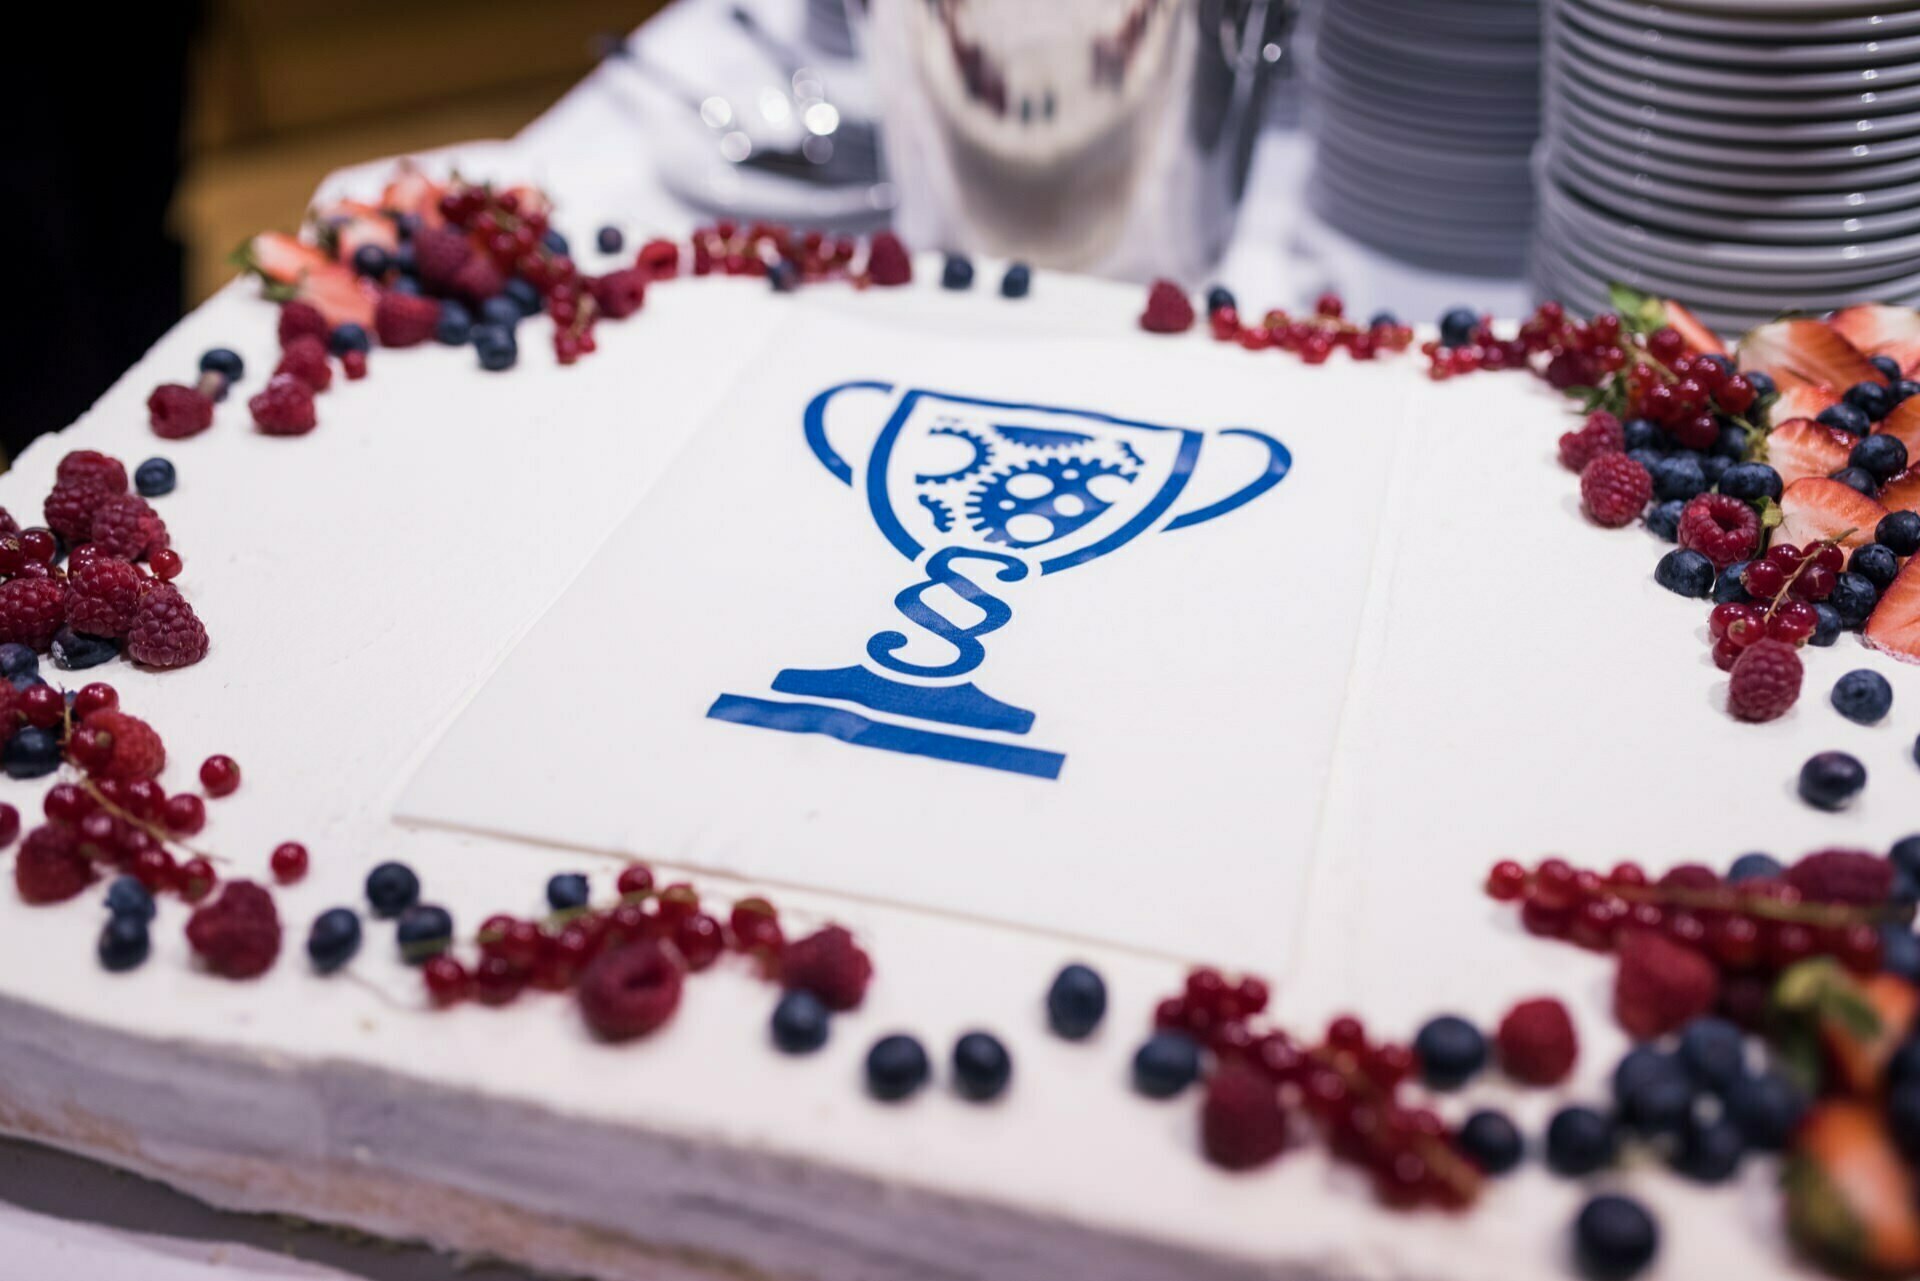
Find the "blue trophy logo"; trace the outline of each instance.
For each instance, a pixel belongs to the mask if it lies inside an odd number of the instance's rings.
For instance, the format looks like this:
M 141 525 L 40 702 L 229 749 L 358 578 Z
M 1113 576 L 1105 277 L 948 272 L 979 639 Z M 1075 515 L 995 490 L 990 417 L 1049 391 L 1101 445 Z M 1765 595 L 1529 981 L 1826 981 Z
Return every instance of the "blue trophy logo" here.
M 1209 433 L 1065 408 L 1009 403 L 917 389 L 901 391 L 859 474 L 827 439 L 827 408 L 842 396 L 895 396 L 891 383 L 853 382 L 827 389 L 810 400 L 804 422 L 807 444 L 834 479 L 863 492 L 879 532 L 924 575 L 893 598 L 909 630 L 884 630 L 867 639 L 864 663 L 832 668 L 786 668 L 770 686 L 783 700 L 723 693 L 707 711 L 713 719 L 785 732 L 820 734 L 845 743 L 1043 778 L 1057 779 L 1066 756 L 1017 741 L 1031 731 L 1036 714 L 990 696 L 969 678 L 987 660 L 985 638 L 1009 624 L 1014 609 L 995 589 L 1062 571 L 1111 554 L 1149 530 L 1175 531 L 1214 519 L 1261 496 L 1285 478 L 1292 460 L 1284 444 L 1258 431 L 1229 427 L 1214 434 L 1248 438 L 1264 447 L 1264 466 L 1237 489 L 1203 506 L 1172 515 L 1199 461 Z M 956 597 L 967 606 L 965 622 L 948 617 L 938 606 Z

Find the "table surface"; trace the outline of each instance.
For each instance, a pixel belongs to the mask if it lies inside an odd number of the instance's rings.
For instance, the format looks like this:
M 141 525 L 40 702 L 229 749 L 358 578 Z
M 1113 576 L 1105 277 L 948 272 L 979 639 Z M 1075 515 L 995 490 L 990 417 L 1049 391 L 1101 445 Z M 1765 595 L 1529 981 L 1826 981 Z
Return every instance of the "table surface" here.
M 21 1142 L 0 1140 L 0 1251 L 13 1275 L 60 1281 L 344 1281 L 512 1281 L 525 1273 L 500 1266 L 475 1267 L 417 1248 L 370 1242 L 276 1218 L 219 1212 L 159 1185 L 90 1161 Z M 1408 320 L 1427 319 L 1460 302 L 1500 315 L 1520 314 L 1531 302 L 1524 281 L 1465 278 L 1424 271 L 1381 257 L 1316 222 L 1301 201 L 1312 150 L 1283 102 L 1256 149 L 1244 210 L 1218 277 L 1253 305 L 1298 306 L 1324 289 L 1338 289 L 1357 313 L 1389 307 Z M 646 138 L 634 100 L 636 69 L 622 64 L 597 69 L 513 140 L 532 168 L 572 191 L 596 191 L 635 226 L 682 233 L 700 216 L 673 195 L 648 164 Z M 729 0 L 679 0 L 635 35 L 636 43 L 654 60 L 677 68 L 683 80 L 698 80 L 688 68 L 739 67 L 752 61 L 741 34 L 722 16 Z M 790 0 L 758 0 L 768 27 L 798 34 L 801 7 Z M 643 162 L 609 173 L 604 159 L 616 149 Z

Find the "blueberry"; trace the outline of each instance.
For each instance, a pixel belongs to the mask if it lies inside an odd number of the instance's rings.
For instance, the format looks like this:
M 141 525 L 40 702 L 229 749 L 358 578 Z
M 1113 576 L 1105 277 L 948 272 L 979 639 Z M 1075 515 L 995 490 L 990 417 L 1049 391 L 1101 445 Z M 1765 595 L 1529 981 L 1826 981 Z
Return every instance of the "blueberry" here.
M 1672 1167 L 1684 1176 L 1702 1183 L 1720 1183 L 1733 1176 L 1737 1171 L 1746 1151 L 1744 1138 L 1739 1128 L 1730 1120 L 1722 1118 L 1709 1121 L 1694 1121 L 1685 1127 L 1672 1158 Z
M 113 639 L 80 633 L 68 626 L 61 626 L 52 639 L 50 653 L 56 666 L 64 670 L 82 670 L 103 664 L 117 657 L 120 651 L 120 643 Z
M 1425 1083 L 1431 1088 L 1445 1090 L 1460 1087 L 1485 1066 L 1488 1053 L 1486 1039 L 1479 1029 L 1465 1019 L 1451 1015 L 1441 1015 L 1430 1020 L 1417 1032 L 1413 1045 Z
M 1694 1080 L 1707 1089 L 1721 1094 L 1746 1072 L 1745 1042 L 1741 1030 L 1726 1019 L 1708 1016 L 1696 1018 L 1683 1027 L 1678 1043 L 1677 1058 Z
M 1639 1202 L 1620 1195 L 1606 1194 L 1591 1198 L 1578 1214 L 1574 1229 L 1575 1252 L 1583 1273 L 1597 1281 L 1623 1281 L 1644 1269 L 1658 1252 L 1659 1228 L 1651 1215 Z
M 364 327 L 355 322 L 345 322 L 333 328 L 329 336 L 328 345 L 330 351 L 337 356 L 352 352 L 366 352 L 370 350 L 371 341 Z
M 1657 564 L 1654 576 L 1659 585 L 1684 597 L 1703 598 L 1710 594 L 1714 585 L 1716 573 L 1712 562 L 1702 553 L 1690 549 L 1676 548 L 1665 554 Z
M 1645 418 L 1628 419 L 1623 425 L 1624 450 L 1629 451 L 1644 449 L 1664 450 L 1670 446 L 1665 434 L 1658 425 Z
M 1374 313 L 1369 319 L 1368 324 L 1369 329 L 1384 327 L 1396 327 L 1400 324 L 1397 315 L 1393 311 L 1384 309 Z
M 1859 547 L 1851 555 L 1848 567 L 1851 571 L 1867 579 L 1877 590 L 1884 591 L 1898 574 L 1900 563 L 1898 555 L 1885 545 L 1875 542 Z
M 1870 429 L 1871 423 L 1867 416 L 1858 406 L 1844 400 L 1825 409 L 1818 414 L 1817 419 L 1820 423 L 1836 428 L 1854 436 L 1865 436 Z
M 342 967 L 358 952 L 362 938 L 362 927 L 358 915 L 349 908 L 337 907 L 320 912 L 310 927 L 306 950 L 315 969 L 322 973 L 329 973 Z
M 379 864 L 368 874 L 365 884 L 365 894 L 376 916 L 387 918 L 394 917 L 417 902 L 420 891 L 420 882 L 414 871 L 403 863 L 389 861 Z
M 1743 603 L 1751 599 L 1744 586 L 1744 573 L 1751 561 L 1740 561 L 1733 564 L 1721 572 L 1715 582 L 1712 597 L 1715 603 Z
M 1234 294 L 1222 285 L 1216 284 L 1209 289 L 1206 298 L 1206 310 L 1209 315 L 1224 308 L 1238 308 Z
M 1687 1124 L 1692 1115 L 1697 1093 L 1694 1083 L 1685 1070 L 1672 1060 L 1667 1060 L 1668 1069 L 1655 1072 L 1635 1084 L 1625 1094 L 1620 1103 L 1620 1120 L 1636 1132 L 1647 1136 L 1677 1133 Z
M 412 296 L 418 296 L 422 294 L 422 286 L 416 277 L 407 275 L 400 275 L 393 278 L 386 287 L 391 292 Z
M 1762 498 L 1779 499 L 1784 491 L 1780 474 L 1769 464 L 1758 462 L 1739 462 L 1728 468 L 1721 478 L 1719 488 L 1722 493 L 1746 501 L 1756 501 Z
M 772 264 L 768 269 L 767 275 L 772 293 L 792 293 L 800 286 L 800 275 L 798 267 L 790 260 L 782 259 Z
M 624 235 L 618 227 L 608 225 L 600 228 L 596 235 L 596 245 L 602 254 L 619 254 L 624 248 Z
M 1882 720 L 1892 706 L 1893 692 L 1890 683 L 1879 672 L 1868 669 L 1857 669 L 1842 676 L 1834 685 L 1831 695 L 1832 704 L 1843 717 L 1862 725 L 1870 725 Z
M 1912 754 L 1916 764 L 1920 764 L 1920 736 L 1916 736 Z
M 1902 370 L 1897 360 L 1888 355 L 1880 354 L 1867 357 L 1869 362 L 1884 375 L 1890 384 L 1896 383 L 1902 378 Z
M 1463 307 L 1457 307 L 1448 311 L 1439 318 L 1440 343 L 1447 347 L 1463 347 L 1472 343 L 1480 322 L 1477 314 L 1470 309 Z
M 868 1089 L 875 1097 L 884 1101 L 897 1101 L 907 1098 L 925 1083 L 929 1075 L 929 1059 L 919 1041 L 906 1034 L 891 1034 L 875 1042 L 867 1056 L 865 1066 Z
M 1736 370 L 1733 362 L 1728 356 L 1718 353 L 1708 353 L 1696 357 L 1696 362 L 1702 362 L 1716 366 L 1725 375 L 1732 375 Z
M 403 225 L 399 229 L 403 240 L 390 257 L 391 266 L 397 272 L 408 278 L 417 277 L 418 268 L 417 259 L 417 251 Z
M 351 262 L 355 272 L 363 276 L 377 277 L 385 275 L 390 265 L 389 257 L 385 249 L 378 245 L 367 244 L 356 248 L 352 255 Z
M 512 367 L 517 361 L 517 343 L 510 328 L 496 324 L 484 323 L 475 326 L 472 332 L 474 345 L 480 366 L 488 371 L 503 371 Z
M 1728 423 L 1721 426 L 1717 437 L 1709 452 L 1710 456 L 1724 459 L 1730 463 L 1737 463 L 1745 458 L 1748 446 L 1748 435 L 1745 429 L 1734 424 Z
M 0 643 L 0 675 L 12 682 L 25 675 L 36 674 L 38 669 L 38 656 L 32 648 L 17 642 Z
M 402 957 L 408 964 L 420 964 L 451 947 L 453 924 L 451 916 L 445 909 L 436 905 L 417 904 L 406 909 L 399 918 L 396 935 Z
M 1734 460 L 1717 453 L 1710 453 L 1703 459 L 1701 464 L 1703 473 L 1710 489 L 1719 485 L 1725 474 L 1734 464 Z
M 502 293 L 487 299 L 480 305 L 480 316 L 483 321 L 506 328 L 510 333 L 524 317 L 524 313 L 515 301 Z
M 1187 1088 L 1198 1076 L 1200 1064 L 1198 1047 L 1193 1040 L 1177 1032 L 1162 1031 L 1154 1034 L 1137 1050 L 1132 1063 L 1132 1078 L 1137 1091 L 1152 1098 L 1169 1098 Z
M 1686 505 L 1684 501 L 1678 499 L 1656 503 L 1650 507 L 1645 517 L 1645 524 L 1648 530 L 1665 541 L 1672 542 L 1676 540 L 1678 523 Z
M 1519 1130 L 1506 1114 L 1490 1109 L 1482 1109 L 1470 1115 L 1456 1134 L 1456 1141 L 1464 1154 L 1490 1176 L 1504 1174 L 1516 1167 L 1522 1158 L 1524 1146 Z
M 1662 500 L 1688 500 L 1705 491 L 1707 487 L 1704 471 L 1699 458 L 1690 452 L 1682 452 L 1662 460 L 1651 469 L 1655 497 Z
M 1887 1097 L 1886 1114 L 1888 1131 L 1895 1144 L 1910 1162 L 1920 1160 L 1920 1082 L 1906 1082 L 1892 1089 Z
M 551 877 L 547 883 L 545 893 L 550 908 L 557 912 L 571 910 L 586 906 L 590 898 L 590 889 L 587 877 L 579 873 L 560 873 Z
M 1549 1121 L 1546 1137 L 1546 1160 L 1550 1168 L 1563 1176 L 1576 1177 L 1589 1174 L 1611 1163 L 1616 1151 L 1616 1137 L 1613 1122 L 1594 1109 L 1577 1105 L 1560 1108 Z
M 1849 456 L 1850 465 L 1866 471 L 1878 481 L 1883 483 L 1905 470 L 1908 464 L 1908 452 L 1904 443 L 1898 436 L 1885 433 L 1875 433 L 1860 440 L 1852 449 Z
M 1752 370 L 1744 372 L 1744 376 L 1756 394 L 1755 405 L 1762 405 L 1778 396 L 1777 384 L 1771 376 L 1763 371 Z
M 995 1036 L 975 1030 L 958 1038 L 953 1050 L 952 1061 L 955 1088 L 965 1098 L 976 1101 L 990 1100 L 1003 1092 L 1009 1083 L 1013 1068 L 1011 1057 L 1002 1043 Z
M 100 963 L 106 969 L 113 972 L 123 972 L 137 967 L 146 960 L 150 952 L 150 936 L 146 919 L 131 915 L 115 915 L 109 919 L 103 928 L 98 941 L 97 952 Z
M 775 1007 L 771 1021 L 771 1031 L 776 1046 L 784 1053 L 793 1054 L 809 1053 L 822 1047 L 828 1038 L 830 1027 L 830 1014 L 824 1003 L 812 993 L 801 989 L 794 989 L 785 993 Z
M 1888 386 L 1877 381 L 1862 381 L 1848 388 L 1844 395 L 1844 401 L 1858 409 L 1871 421 L 1877 422 L 1885 417 L 1892 407 L 1892 401 Z
M 1779 877 L 1784 870 L 1781 863 L 1770 855 L 1762 852 L 1751 852 L 1739 856 L 1730 867 L 1726 878 L 1729 883 L 1738 883 L 1749 880 Z
M 965 290 L 971 288 L 974 276 L 974 267 L 971 259 L 959 254 L 948 254 L 945 259 L 941 282 L 943 288 L 950 290 Z
M 1013 299 L 1025 298 L 1029 293 L 1031 286 L 1031 268 L 1023 262 L 1015 262 L 1008 267 L 1000 285 L 1000 293 L 1004 298 Z
M 218 372 L 231 382 L 238 382 L 244 375 L 244 360 L 238 353 L 228 348 L 212 348 L 203 353 L 199 362 L 200 372 Z
M 1844 570 L 1837 576 L 1828 602 L 1839 615 L 1844 625 L 1850 628 L 1858 627 L 1866 622 L 1878 601 L 1878 592 L 1870 580 L 1859 574 Z
M 1811 756 L 1802 767 L 1798 780 L 1798 794 L 1809 804 L 1822 810 L 1833 811 L 1841 809 L 1863 789 L 1867 780 L 1866 769 L 1858 759 L 1844 752 L 1826 751 Z
M 1920 1081 L 1920 1035 L 1912 1035 L 1900 1043 L 1889 1060 L 1884 1072 L 1885 1083 L 1890 1087 L 1910 1082 Z
M 501 291 L 518 306 L 523 315 L 530 316 L 542 311 L 543 301 L 538 289 L 534 285 L 520 277 L 511 277 Z
M 1898 869 L 1920 878 L 1920 834 L 1913 834 L 1903 838 L 1893 844 L 1889 852 L 1889 857 Z
M 136 916 L 145 921 L 151 921 L 156 913 L 156 905 L 151 893 L 139 879 L 131 875 L 123 875 L 116 878 L 110 885 L 104 901 L 109 913 L 116 916 L 125 915 Z
M 1626 1099 L 1647 1081 L 1661 1075 L 1672 1075 L 1679 1071 L 1678 1065 L 1672 1056 L 1650 1045 L 1641 1045 L 1630 1050 L 1617 1062 L 1611 1078 L 1612 1094 L 1616 1108 L 1624 1108 Z
M 564 235 L 554 229 L 549 228 L 542 236 L 542 244 L 553 254 L 559 256 L 568 256 L 570 252 L 570 244 Z
M 51 731 L 32 727 L 25 727 L 16 732 L 0 751 L 0 765 L 8 777 L 18 780 L 40 777 L 54 772 L 60 764 L 61 756 L 58 737 Z
M 1809 639 L 1811 645 L 1824 648 L 1832 646 L 1841 632 L 1845 630 L 1845 624 L 1837 610 L 1831 605 L 1825 602 L 1816 602 L 1814 606 L 1816 621 L 1815 629 Z
M 1920 982 L 1920 937 L 1901 925 L 1885 922 L 1879 927 L 1882 945 L 1881 969 L 1911 982 Z
M 472 314 L 465 305 L 455 300 L 442 300 L 435 336 L 436 340 L 445 346 L 464 346 L 470 339 L 473 326 Z
M 1879 481 L 1869 472 L 1863 468 L 1855 466 L 1848 466 L 1831 474 L 1830 478 L 1843 484 L 1869 498 L 1874 498 L 1880 489 Z
M 1650 473 L 1668 456 L 1663 451 L 1651 448 L 1626 450 L 1626 456 L 1638 463 Z
M 1734 1083 L 1726 1095 L 1726 1114 L 1738 1127 L 1749 1145 L 1757 1150 L 1778 1151 L 1785 1147 L 1807 1106 L 1807 1100 L 1801 1090 L 1784 1076 L 1770 1072 L 1742 1078 Z
M 1107 994 L 1104 981 L 1098 973 L 1084 964 L 1074 963 L 1066 966 L 1057 974 L 1047 994 L 1046 1003 L 1049 1023 L 1055 1033 L 1067 1039 L 1078 1040 L 1090 1035 L 1099 1025 L 1107 1009 Z
M 1920 393 L 1920 382 L 1905 378 L 1899 378 L 1892 383 L 1888 390 L 1890 402 L 1896 407 L 1901 403 L 1915 395 Z
M 1902 557 L 1920 553 L 1920 513 L 1903 510 L 1891 513 L 1882 519 L 1876 529 L 1875 540 Z

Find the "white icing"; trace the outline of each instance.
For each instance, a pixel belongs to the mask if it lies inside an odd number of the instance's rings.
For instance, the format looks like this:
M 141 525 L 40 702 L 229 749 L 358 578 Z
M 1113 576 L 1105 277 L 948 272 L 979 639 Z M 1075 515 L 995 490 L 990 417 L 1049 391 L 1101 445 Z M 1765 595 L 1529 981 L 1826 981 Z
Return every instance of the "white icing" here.
M 347 979 L 312 976 L 299 951 L 307 922 L 324 906 L 358 902 L 360 878 L 376 858 L 405 858 L 467 930 L 492 910 L 537 911 L 546 875 L 589 863 L 580 855 L 389 821 L 398 790 L 439 734 L 627 512 L 789 312 L 754 281 L 661 285 L 635 320 L 601 327 L 601 353 L 557 371 L 540 321 L 528 325 L 516 374 L 483 375 L 466 351 L 374 352 L 370 379 L 327 392 L 313 436 L 279 441 L 251 433 L 242 402 L 274 363 L 271 309 L 235 287 L 190 316 L 68 433 L 36 443 L 0 481 L 0 504 L 31 513 L 69 447 L 174 459 L 181 486 L 160 502 L 215 646 L 205 663 L 174 674 L 100 670 L 168 739 L 167 785 L 186 789 L 206 753 L 230 751 L 247 773 L 238 795 L 212 804 L 203 843 L 259 877 L 276 842 L 299 837 L 315 852 L 309 881 L 280 893 L 289 947 L 265 980 L 233 985 L 191 971 L 177 902 L 163 902 L 150 963 L 113 977 L 92 960 L 99 896 L 40 910 L 0 897 L 0 1125 L 151 1173 L 221 1203 L 289 1211 L 466 1249 L 499 1242 L 487 1203 L 531 1211 L 522 1251 L 551 1269 L 638 1273 L 630 1243 L 779 1276 L 1414 1277 L 1490 1281 L 1560 1275 L 1567 1223 L 1589 1187 L 1553 1179 L 1533 1162 L 1466 1216 L 1390 1213 L 1314 1148 L 1248 1177 L 1221 1174 L 1196 1154 L 1196 1099 L 1148 1104 L 1125 1088 L 1126 1063 L 1155 999 L 1178 985 L 1181 963 L 967 920 L 788 890 L 779 897 L 797 920 L 844 919 L 864 936 L 880 970 L 867 1003 L 815 1058 L 786 1060 L 764 1046 L 772 992 L 733 963 L 695 979 L 669 1032 L 617 1050 L 590 1043 L 568 1002 L 531 993 L 511 1009 L 427 1013 L 380 924 Z M 1607 959 L 1529 938 L 1477 888 L 1489 860 L 1559 851 L 1586 862 L 1724 860 L 1753 845 L 1788 854 L 1836 842 L 1884 847 L 1920 817 L 1920 773 L 1911 760 L 1920 675 L 1856 645 L 1807 651 L 1808 693 L 1781 723 L 1751 728 L 1728 720 L 1701 635 L 1705 612 L 1652 586 L 1653 540 L 1587 526 L 1551 450 L 1568 416 L 1531 379 L 1488 376 L 1420 386 L 1386 492 L 1397 518 L 1376 546 L 1327 530 L 1328 573 L 1373 574 L 1369 616 L 1349 689 L 1298 945 L 1251 959 L 1275 979 L 1279 1017 L 1302 1028 L 1349 1007 L 1396 1036 L 1441 1007 L 1489 1022 L 1519 995 L 1567 995 L 1585 1040 L 1578 1086 L 1593 1097 L 1623 1040 L 1606 1013 Z M 1645 1165 L 1608 1178 L 1654 1204 L 1666 1234 L 1655 1278 L 1798 1276 L 1780 1241 L 1769 1161 L 1751 1161 L 1737 1191 L 1696 1189 Z M 819 291 L 815 304 L 928 331 L 1130 336 L 1138 291 L 1042 274 L 1025 304 L 937 291 Z M 999 1030 L 1018 1060 L 1011 1094 L 983 1108 L 936 1087 L 902 1107 L 871 1103 L 858 1088 L 860 1056 L 877 1034 L 911 1028 L 942 1062 L 955 1034 L 974 1025 Z M 202 438 L 172 444 L 150 437 L 142 401 L 216 343 L 242 350 L 251 374 Z M 1103 968 L 1115 998 L 1106 1028 L 1086 1045 L 1045 1035 L 1038 999 L 1056 965 L 1079 955 Z M 1799 760 L 1829 746 L 1861 754 L 1874 778 L 1848 814 L 1815 815 L 1790 795 Z M 1896 685 L 1895 713 L 1883 727 L 1852 727 L 1824 703 L 1834 677 L 1856 665 L 1882 669 Z M 589 636 L 552 680 L 555 702 L 592 716 L 595 679 L 628 661 L 620 636 Z M 526 747 L 526 789 L 570 767 L 565 728 Z M 1517 1094 L 1489 1080 L 1465 1097 L 1509 1104 L 1535 1131 L 1561 1093 Z M 1282 357 L 1216 351 L 1208 359 L 1265 362 L 1278 398 L 1317 375 Z M 1417 360 L 1367 372 L 1419 384 Z M 1351 430 L 1394 432 L 1356 402 Z M 41 788 L 8 782 L 5 797 L 30 810 Z M 615 865 L 590 863 L 603 894 Z

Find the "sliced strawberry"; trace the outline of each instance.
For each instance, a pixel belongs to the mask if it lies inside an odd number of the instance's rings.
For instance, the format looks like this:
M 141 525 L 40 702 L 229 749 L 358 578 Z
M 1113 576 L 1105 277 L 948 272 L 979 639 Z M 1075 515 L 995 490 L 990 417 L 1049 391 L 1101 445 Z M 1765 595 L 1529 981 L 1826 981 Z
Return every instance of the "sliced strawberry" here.
M 1776 540 L 1803 547 L 1830 538 L 1838 538 L 1843 548 L 1852 549 L 1873 541 L 1876 526 L 1888 512 L 1883 506 L 1841 482 L 1821 477 L 1808 477 L 1797 480 L 1786 488 L 1780 503 L 1784 519 L 1776 532 Z
M 1664 305 L 1667 323 L 1679 332 L 1691 350 L 1698 354 L 1712 354 L 1725 355 L 1728 349 L 1718 335 L 1692 312 L 1677 301 L 1665 300 Z
M 351 269 L 329 259 L 320 249 L 285 234 L 268 232 L 257 235 L 235 256 L 240 265 L 267 280 L 270 294 L 279 301 L 298 299 L 313 303 L 334 326 L 351 321 L 371 328 L 378 291 L 368 282 L 356 276 Z
M 520 214 L 536 213 L 549 214 L 553 206 L 545 193 L 537 188 L 525 184 L 508 188 L 504 194 L 513 194 L 517 202 L 517 209 Z
M 1843 308 L 1830 318 L 1831 327 L 1866 355 L 1888 355 L 1900 364 L 1903 374 L 1911 376 L 1920 366 L 1920 312 L 1912 308 L 1884 304 L 1870 303 Z
M 1920 460 L 1920 397 L 1910 397 L 1895 408 L 1874 430 L 1897 436 L 1907 448 L 1909 459 Z
M 1786 1216 L 1791 1234 L 1807 1250 L 1831 1266 L 1850 1273 L 1903 1274 L 1920 1267 L 1920 1222 L 1914 1177 L 1889 1138 L 1881 1115 L 1868 1105 L 1850 1100 L 1818 1104 L 1801 1123 L 1785 1170 Z
M 378 203 L 381 208 L 395 214 L 410 215 L 419 219 L 422 226 L 431 228 L 441 226 L 444 220 L 439 208 L 439 201 L 446 189 L 443 185 L 432 180 L 419 170 L 408 165 L 387 185 Z
M 289 284 L 297 282 L 303 274 L 310 270 L 334 265 L 328 255 L 318 247 L 287 234 L 278 232 L 263 232 L 256 235 L 235 254 L 234 258 L 244 269 L 254 272 L 271 282 Z
M 1776 321 L 1753 330 L 1740 341 L 1738 359 L 1742 370 L 1761 369 L 1785 387 L 1784 378 L 1790 375 L 1838 393 L 1864 380 L 1884 384 L 1888 381 L 1853 344 L 1823 322 L 1807 319 Z
M 1889 511 L 1900 510 L 1920 512 L 1920 463 L 1915 463 L 1885 483 L 1881 488 L 1880 501 Z
M 375 206 L 356 201 L 341 201 L 316 215 L 316 219 L 326 230 L 333 242 L 336 260 L 349 265 L 356 251 L 366 245 L 374 245 L 391 254 L 399 245 L 398 232 L 393 220 Z
M 1810 418 L 1796 417 L 1773 428 L 1766 438 L 1767 460 L 1779 473 L 1785 486 L 1809 477 L 1824 478 L 1847 466 L 1854 438 L 1842 430 L 1818 422 Z
M 1874 1028 L 1870 1033 L 1857 1023 L 1836 1017 L 1822 1017 L 1819 1025 L 1822 1040 L 1835 1067 L 1837 1083 L 1856 1096 L 1871 1097 L 1879 1091 L 1886 1066 L 1899 1045 L 1908 1038 L 1920 1006 L 1920 994 L 1909 982 L 1885 972 L 1851 980 L 1858 997 L 1874 1013 Z
M 1884 591 L 1864 630 L 1864 639 L 1869 646 L 1902 661 L 1920 663 L 1920 555 L 1909 559 L 1894 580 Z
M 1793 418 L 1817 418 L 1822 411 L 1839 402 L 1840 394 L 1824 386 L 1812 383 L 1795 375 L 1788 374 L 1776 379 L 1779 395 L 1768 409 L 1769 421 L 1777 423 Z

